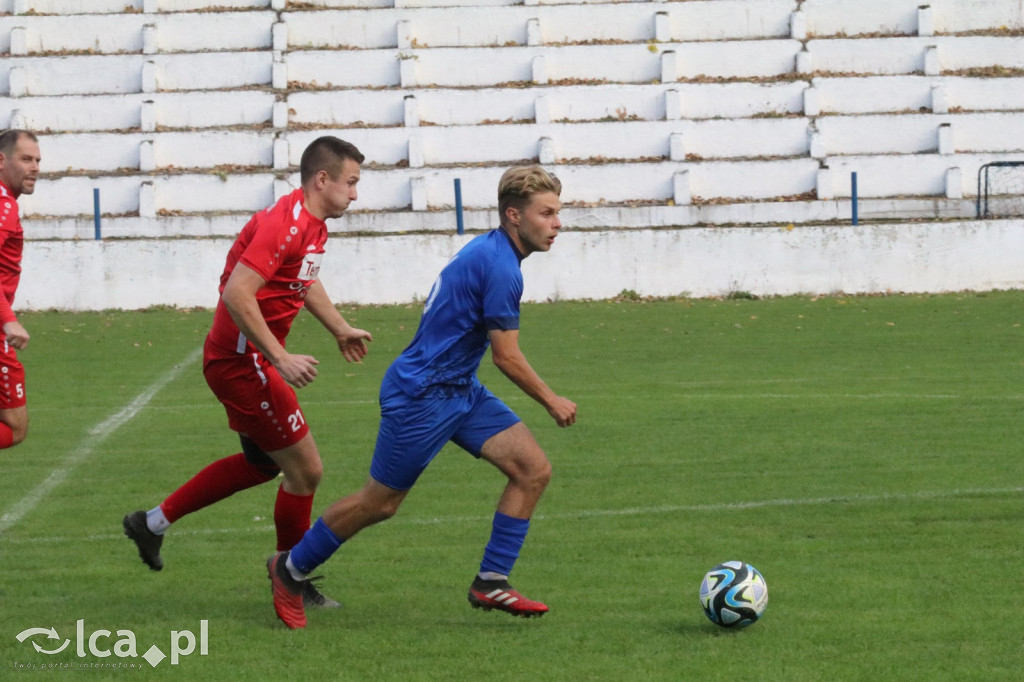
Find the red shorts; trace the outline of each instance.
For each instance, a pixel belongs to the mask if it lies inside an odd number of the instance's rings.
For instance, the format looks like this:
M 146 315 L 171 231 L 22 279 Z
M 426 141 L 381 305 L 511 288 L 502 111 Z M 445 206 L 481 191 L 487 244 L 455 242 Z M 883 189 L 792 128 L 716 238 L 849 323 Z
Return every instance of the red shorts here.
M 297 443 L 310 431 L 297 400 L 295 392 L 261 354 L 255 353 L 223 359 L 204 360 L 204 375 L 210 388 L 224 406 L 231 429 L 250 438 L 265 452 L 273 452 Z
M 16 350 L 3 340 L 0 344 L 0 409 L 12 409 L 26 406 L 25 374 L 23 365 L 17 360 Z

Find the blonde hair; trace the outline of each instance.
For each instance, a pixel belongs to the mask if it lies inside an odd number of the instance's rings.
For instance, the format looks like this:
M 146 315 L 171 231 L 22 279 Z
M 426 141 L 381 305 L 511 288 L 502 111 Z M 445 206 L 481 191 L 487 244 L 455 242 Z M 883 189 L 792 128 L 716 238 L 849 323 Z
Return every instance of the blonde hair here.
M 510 168 L 502 175 L 498 187 L 498 208 L 501 224 L 505 223 L 507 208 L 515 208 L 519 211 L 523 211 L 533 195 L 548 192 L 560 195 L 562 187 L 560 180 L 537 165 Z

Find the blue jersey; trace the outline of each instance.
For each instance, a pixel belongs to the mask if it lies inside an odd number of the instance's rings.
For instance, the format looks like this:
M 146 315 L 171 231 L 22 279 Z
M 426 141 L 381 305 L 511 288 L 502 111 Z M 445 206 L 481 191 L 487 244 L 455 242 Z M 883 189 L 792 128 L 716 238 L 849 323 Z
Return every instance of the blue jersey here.
M 434 284 L 425 305 L 418 329 L 410 344 L 391 365 L 388 374 L 406 394 L 417 397 L 430 393 L 460 393 L 477 384 L 476 372 L 489 343 L 489 330 L 518 330 L 523 281 L 520 266 L 522 256 L 505 230 L 499 228 L 475 238 L 463 247 L 443 269 Z

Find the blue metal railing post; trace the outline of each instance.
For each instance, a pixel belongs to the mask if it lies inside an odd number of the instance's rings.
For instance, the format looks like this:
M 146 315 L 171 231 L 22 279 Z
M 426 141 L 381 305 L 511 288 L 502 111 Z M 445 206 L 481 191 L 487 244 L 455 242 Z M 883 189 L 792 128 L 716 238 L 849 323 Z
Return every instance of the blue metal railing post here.
M 851 172 L 851 201 L 852 223 L 855 227 L 859 224 L 858 205 L 858 181 L 857 172 Z
M 461 178 L 454 178 L 455 205 L 457 226 L 457 234 L 461 235 L 464 234 L 464 221 L 462 201 L 461 182 Z
M 101 240 L 101 223 L 100 200 L 100 192 L 99 188 L 94 188 L 93 191 L 94 217 L 94 236 L 95 240 Z

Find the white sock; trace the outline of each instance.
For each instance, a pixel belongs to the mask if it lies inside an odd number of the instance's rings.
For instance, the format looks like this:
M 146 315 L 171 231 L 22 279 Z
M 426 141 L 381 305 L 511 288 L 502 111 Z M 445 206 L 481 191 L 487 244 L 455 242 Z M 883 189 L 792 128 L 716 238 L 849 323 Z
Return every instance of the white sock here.
M 163 535 L 172 522 L 168 521 L 161 508 L 158 506 L 147 512 L 146 517 L 147 525 L 150 531 L 157 535 Z
M 496 580 L 507 580 L 507 576 L 499 573 L 493 572 L 479 572 L 478 575 L 480 579 L 489 581 Z
M 286 567 L 294 580 L 301 582 L 307 579 L 307 575 L 303 573 L 296 568 L 292 562 L 290 553 L 286 560 Z

